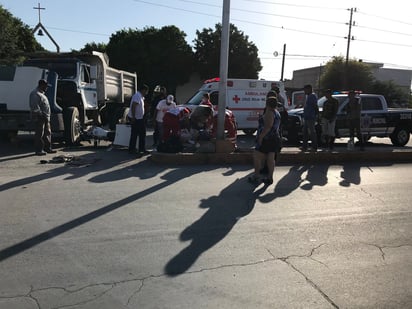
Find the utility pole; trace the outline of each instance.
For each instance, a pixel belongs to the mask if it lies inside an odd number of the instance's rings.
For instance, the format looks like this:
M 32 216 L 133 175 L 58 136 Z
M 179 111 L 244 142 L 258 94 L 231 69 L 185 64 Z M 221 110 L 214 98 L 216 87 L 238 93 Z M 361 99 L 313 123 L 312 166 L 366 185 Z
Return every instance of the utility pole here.
M 355 24 L 356 23 L 352 21 L 353 17 L 353 12 L 356 12 L 356 8 L 350 8 L 350 12 L 349 29 L 348 36 L 346 37 L 347 39 L 347 47 L 346 58 L 345 67 L 344 80 L 344 84 L 343 82 L 344 89 L 346 89 L 348 84 L 347 82 L 348 78 L 348 63 L 349 59 L 350 43 L 351 40 L 354 40 L 354 37 L 351 35 L 352 25 L 354 26 Z
M 220 76 L 219 87 L 218 110 L 217 137 L 217 140 L 224 141 L 224 125 L 226 105 L 225 98 L 226 98 L 227 84 L 228 63 L 229 51 L 229 44 L 230 22 L 230 0 L 223 0 L 222 25 L 221 41 L 220 60 Z M 220 150 L 216 149 L 218 152 Z
M 284 68 L 285 62 L 286 48 L 286 44 L 284 44 L 283 47 L 282 65 L 281 70 L 281 79 L 279 80 L 284 81 Z

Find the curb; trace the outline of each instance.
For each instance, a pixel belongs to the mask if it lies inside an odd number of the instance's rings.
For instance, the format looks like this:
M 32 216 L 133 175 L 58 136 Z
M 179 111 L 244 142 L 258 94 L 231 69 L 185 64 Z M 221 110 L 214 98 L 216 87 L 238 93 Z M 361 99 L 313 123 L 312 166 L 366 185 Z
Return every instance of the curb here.
M 280 153 L 278 163 L 286 165 L 290 163 L 296 164 L 297 163 L 303 164 L 312 163 L 326 163 L 330 164 L 356 162 L 379 162 L 402 163 L 412 163 L 412 151 L 389 150 L 387 151 L 369 151 L 355 152 L 357 151 L 329 152 L 305 153 L 298 151 L 284 151 Z M 167 153 L 152 153 L 149 159 L 154 163 L 171 165 L 218 164 L 230 164 L 253 165 L 253 151 L 246 152 L 226 153 L 179 153 L 175 154 Z

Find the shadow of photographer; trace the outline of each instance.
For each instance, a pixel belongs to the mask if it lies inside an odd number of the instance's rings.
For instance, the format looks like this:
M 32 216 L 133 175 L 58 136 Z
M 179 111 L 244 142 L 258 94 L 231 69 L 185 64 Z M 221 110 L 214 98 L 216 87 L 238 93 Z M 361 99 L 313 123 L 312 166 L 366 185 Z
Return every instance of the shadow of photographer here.
M 236 180 L 231 184 L 222 190 L 218 196 L 214 196 L 201 200 L 199 207 L 208 209 L 201 218 L 189 226 L 180 233 L 180 241 L 191 241 L 190 244 L 169 261 L 165 267 L 165 273 L 169 276 L 176 276 L 184 273 L 191 267 L 202 254 L 214 246 L 226 237 L 240 219 L 250 214 L 254 208 L 257 198 L 266 190 L 267 185 L 254 192 L 252 188 L 246 190 L 245 187 L 249 185 L 245 177 Z

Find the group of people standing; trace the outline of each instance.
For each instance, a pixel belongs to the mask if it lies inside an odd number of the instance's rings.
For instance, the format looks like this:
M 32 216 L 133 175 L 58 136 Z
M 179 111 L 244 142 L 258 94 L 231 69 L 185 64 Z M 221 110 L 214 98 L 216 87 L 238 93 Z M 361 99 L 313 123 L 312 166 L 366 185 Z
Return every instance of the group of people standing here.
M 254 174 L 247 179 L 254 184 L 258 184 L 262 182 L 268 185 L 273 184 L 273 175 L 278 153 L 280 152 L 282 145 L 282 121 L 281 112 L 285 110 L 284 102 L 276 91 L 269 91 L 266 98 L 266 105 L 263 114 L 259 116 L 254 155 Z M 303 108 L 303 136 L 302 151 L 307 151 L 309 138 L 311 142 L 311 151 L 315 153 L 318 149 L 318 141 L 316 129 L 316 124 L 319 119 L 318 97 L 313 92 L 312 86 L 308 84 L 304 86 L 304 91 L 306 98 Z M 333 151 L 335 138 L 335 127 L 339 105 L 339 101 L 332 96 L 332 91 L 328 88 L 324 93 L 326 100 L 323 105 L 323 109 L 320 120 L 322 132 L 326 148 Z M 361 105 L 359 97 L 357 97 L 355 91 L 351 90 L 348 94 L 348 103 L 345 109 L 348 119 L 348 124 L 350 132 L 350 138 L 349 143 L 353 142 L 356 130 L 356 135 L 359 141 L 360 150 L 364 150 L 364 143 L 361 128 Z
M 131 100 L 128 116 L 129 121 L 131 125 L 131 131 L 128 150 L 132 154 L 136 154 L 140 157 L 149 153 L 146 148 L 146 130 L 147 116 L 151 117 L 154 125 L 154 132 L 153 136 L 154 146 L 155 147 L 162 143 L 163 141 L 168 140 L 170 136 L 179 134 L 180 126 L 181 121 L 188 117 L 190 111 L 186 108 L 182 106 L 178 106 L 174 100 L 174 96 L 170 94 L 168 96 L 165 87 L 160 87 L 158 95 L 154 99 L 152 105 L 147 104 L 144 97 L 148 94 L 149 88 L 147 85 L 143 85 L 133 96 Z M 137 139 L 137 137 L 139 141 L 136 149 Z
M 145 103 L 145 97 L 148 93 L 149 87 L 144 84 L 133 96 L 131 100 L 128 118 L 131 125 L 131 131 L 128 151 L 132 154 L 136 154 L 140 157 L 149 153 L 146 149 L 146 130 L 147 116 L 152 121 L 154 130 L 153 137 L 153 147 L 157 147 L 158 151 L 169 152 L 168 147 L 172 137 L 179 137 L 179 139 L 173 139 L 172 143 L 179 143 L 183 136 L 183 131 L 188 131 L 193 128 L 199 132 L 207 131 L 207 138 L 217 133 L 211 129 L 215 128 L 213 107 L 208 93 L 204 94 L 200 105 L 193 113 L 187 108 L 174 102 L 174 96 L 170 94 L 168 96 L 165 87 L 159 87 L 157 94 L 154 98 L 151 105 Z M 225 117 L 225 129 L 228 129 L 231 137 L 236 136 L 234 123 L 228 128 L 227 121 L 230 117 L 231 113 Z M 174 152 L 174 150 L 180 148 L 171 147 L 170 152 Z M 137 139 L 140 140 L 136 149 Z M 192 135 L 188 132 L 189 140 Z
M 313 92 L 311 85 L 304 85 L 304 91 L 306 96 L 306 100 L 304 105 L 303 122 L 303 136 L 302 151 L 308 151 L 308 141 L 310 138 L 311 144 L 311 151 L 316 152 L 318 148 L 318 144 L 316 128 L 316 123 L 319 117 L 319 110 L 317 102 L 317 96 Z M 323 105 L 323 109 L 320 120 L 321 122 L 322 135 L 328 150 L 333 150 L 334 146 L 336 121 L 339 104 L 338 100 L 332 96 L 332 90 L 328 89 L 324 93 L 326 100 Z M 355 132 L 359 142 L 360 150 L 364 151 L 364 142 L 361 130 L 361 105 L 359 97 L 357 97 L 355 91 L 351 90 L 348 94 L 348 102 L 345 108 L 345 111 L 347 115 L 348 126 L 350 131 L 350 138 L 349 143 L 353 143 Z
M 132 154 L 144 155 L 149 153 L 146 148 L 146 120 L 147 114 L 152 115 L 154 122 L 154 146 L 167 139 L 172 135 L 177 135 L 179 130 L 179 124 L 184 118 L 188 119 L 190 112 L 187 108 L 175 104 L 173 95 L 167 95 L 166 88 L 161 87 L 158 95 L 150 107 L 145 101 L 145 97 L 148 93 L 150 88 L 146 85 L 142 85 L 136 93 L 132 96 L 128 116 L 131 127 L 131 131 L 128 150 Z M 255 184 L 262 182 L 268 185 L 273 184 L 273 175 L 278 153 L 280 152 L 282 145 L 282 124 L 286 111 L 283 98 L 279 94 L 278 88 L 267 92 L 265 108 L 263 114 L 259 116 L 254 155 L 254 175 L 249 177 L 249 181 Z M 48 84 L 46 80 L 40 80 L 37 87 L 30 95 L 30 104 L 32 116 L 35 121 L 35 150 L 37 155 L 43 155 L 56 152 L 51 147 L 50 112 L 50 105 L 45 94 Z M 302 150 L 307 151 L 309 138 L 311 142 L 311 151 L 316 152 L 318 148 L 318 143 L 316 129 L 316 123 L 319 117 L 319 110 L 317 102 L 317 97 L 313 92 L 312 85 L 304 85 L 306 99 L 303 109 L 303 139 Z M 327 148 L 331 151 L 334 146 L 336 117 L 338 111 L 339 103 L 332 95 L 332 91 L 328 89 L 324 92 L 326 99 L 321 117 L 322 131 Z M 365 149 L 360 125 L 361 109 L 360 101 L 355 92 L 351 90 L 348 95 L 349 101 L 346 108 L 350 133 L 350 141 L 352 141 L 356 131 L 361 150 Z M 202 106 L 213 108 L 207 93 L 202 101 Z M 164 128 L 167 121 L 167 129 Z M 265 177 L 261 176 L 265 173 Z

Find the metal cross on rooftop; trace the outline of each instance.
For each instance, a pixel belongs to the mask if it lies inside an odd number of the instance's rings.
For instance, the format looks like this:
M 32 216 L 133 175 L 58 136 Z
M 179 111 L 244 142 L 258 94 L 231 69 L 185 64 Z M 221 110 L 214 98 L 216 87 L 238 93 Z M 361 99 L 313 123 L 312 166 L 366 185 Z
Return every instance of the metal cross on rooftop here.
M 39 19 L 39 23 L 41 23 L 41 17 L 40 10 L 45 10 L 45 8 L 42 8 L 40 5 L 40 3 L 38 3 L 38 7 L 34 7 L 32 8 L 38 10 Z
M 44 26 L 42 25 L 41 20 L 40 10 L 46 10 L 40 6 L 40 3 L 38 3 L 38 7 L 34 7 L 32 8 L 38 10 L 39 17 L 39 21 L 35 28 L 32 31 L 33 35 L 38 29 L 39 31 L 38 35 L 43 36 L 43 30 L 56 47 L 57 53 L 61 52 L 60 51 L 60 47 L 58 45 L 52 37 L 48 32 Z

